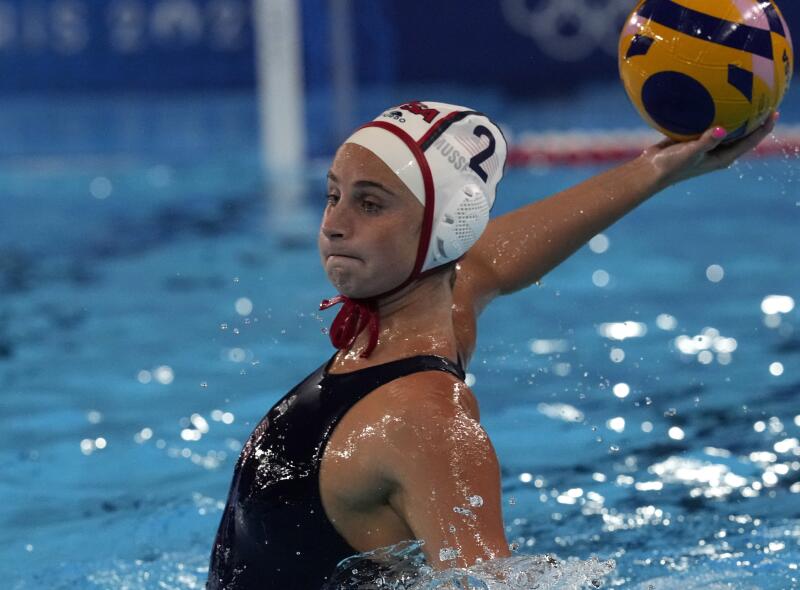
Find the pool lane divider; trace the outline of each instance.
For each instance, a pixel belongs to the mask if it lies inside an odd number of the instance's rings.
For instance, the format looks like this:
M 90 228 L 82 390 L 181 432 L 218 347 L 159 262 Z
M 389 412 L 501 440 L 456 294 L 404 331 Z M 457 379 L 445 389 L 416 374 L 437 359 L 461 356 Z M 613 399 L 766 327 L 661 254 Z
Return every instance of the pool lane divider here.
M 551 132 L 525 133 L 510 137 L 507 164 L 512 167 L 563 166 L 579 166 L 619 162 L 636 157 L 646 148 L 664 138 L 657 133 L 647 128 L 637 129 L 555 131 Z M 800 158 L 800 125 L 780 125 L 776 131 L 759 145 L 752 153 L 752 157 L 771 157 L 780 156 Z

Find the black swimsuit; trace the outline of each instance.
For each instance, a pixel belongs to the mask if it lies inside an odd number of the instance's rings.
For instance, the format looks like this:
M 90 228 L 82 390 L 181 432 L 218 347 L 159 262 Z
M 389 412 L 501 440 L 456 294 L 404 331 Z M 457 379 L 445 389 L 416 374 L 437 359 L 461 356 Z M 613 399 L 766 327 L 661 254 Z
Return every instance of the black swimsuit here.
M 357 553 L 336 530 L 325 514 L 319 492 L 319 468 L 327 442 L 336 425 L 353 405 L 377 388 L 397 378 L 423 371 L 445 371 L 463 380 L 465 376 L 463 369 L 446 358 L 435 356 L 416 356 L 341 374 L 327 373 L 335 355 L 275 404 L 255 428 L 245 445 L 237 462 L 226 505 L 216 537 L 210 561 L 207 590 L 319 590 L 341 560 Z

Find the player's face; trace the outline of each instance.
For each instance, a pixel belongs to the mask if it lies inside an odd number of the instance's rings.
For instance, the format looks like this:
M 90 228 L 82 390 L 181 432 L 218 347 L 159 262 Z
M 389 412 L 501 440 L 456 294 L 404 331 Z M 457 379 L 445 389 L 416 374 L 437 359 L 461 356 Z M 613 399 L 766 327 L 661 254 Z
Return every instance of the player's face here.
M 424 210 L 423 206 L 387 165 L 370 151 L 357 144 L 343 144 L 336 154 L 328 176 L 326 205 L 320 228 L 318 243 L 322 264 L 330 281 L 340 293 L 352 298 L 365 298 L 385 292 L 399 285 L 411 274 L 416 257 Z

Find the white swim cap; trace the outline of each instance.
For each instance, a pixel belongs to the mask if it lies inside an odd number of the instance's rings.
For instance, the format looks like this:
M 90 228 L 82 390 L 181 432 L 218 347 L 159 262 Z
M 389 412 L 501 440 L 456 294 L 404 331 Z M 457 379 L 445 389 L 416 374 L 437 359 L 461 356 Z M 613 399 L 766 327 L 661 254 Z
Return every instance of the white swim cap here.
M 387 110 L 352 134 L 345 142 L 359 145 L 371 151 L 390 167 L 425 207 L 423 226 L 415 267 L 407 283 L 427 271 L 459 258 L 477 241 L 488 223 L 490 210 L 494 203 L 497 186 L 503 175 L 507 152 L 507 144 L 499 128 L 486 116 L 469 108 L 443 103 L 413 101 Z

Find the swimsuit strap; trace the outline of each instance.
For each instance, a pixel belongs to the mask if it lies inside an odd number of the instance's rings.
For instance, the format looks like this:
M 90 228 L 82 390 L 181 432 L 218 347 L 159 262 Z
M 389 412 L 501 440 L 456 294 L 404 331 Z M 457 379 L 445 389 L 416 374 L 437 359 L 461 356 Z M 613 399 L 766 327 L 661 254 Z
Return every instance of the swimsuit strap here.
M 365 380 L 378 382 L 385 383 L 404 376 L 423 371 L 438 371 L 447 372 L 455 376 L 462 381 L 467 377 L 459 356 L 457 364 L 445 357 L 437 355 L 420 355 L 398 359 L 384 363 L 344 373 L 329 373 L 328 369 L 335 358 L 335 353 L 324 367 L 323 376 L 327 379 Z

